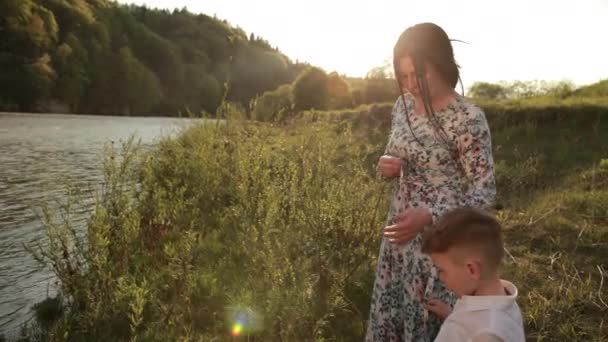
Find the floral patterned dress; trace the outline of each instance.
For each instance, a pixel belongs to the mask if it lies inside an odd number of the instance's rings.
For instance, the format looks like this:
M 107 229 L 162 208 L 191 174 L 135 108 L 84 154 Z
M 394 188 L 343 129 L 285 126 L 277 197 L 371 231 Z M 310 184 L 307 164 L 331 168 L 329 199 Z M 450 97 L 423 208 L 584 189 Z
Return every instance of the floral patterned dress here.
M 430 208 L 434 222 L 444 212 L 455 207 L 470 206 L 486 208 L 495 201 L 495 182 L 490 131 L 483 111 L 459 96 L 450 105 L 436 113 L 435 126 L 443 129 L 434 131 L 430 116 L 413 114 L 414 101 L 410 96 L 405 96 L 405 102 L 400 98 L 392 110 L 392 129 L 385 153 L 401 158 L 404 162 L 399 179 L 394 188 L 387 224 L 391 224 L 394 217 L 409 208 L 421 207 Z M 439 330 L 441 322 L 435 315 L 425 310 L 421 303 L 436 297 L 453 306 L 456 297 L 442 285 L 429 257 L 421 253 L 422 234 L 418 234 L 413 240 L 401 245 L 392 243 L 383 237 L 380 249 L 372 298 L 366 341 L 433 341 Z M 411 130 L 406 117 L 405 111 L 409 113 Z

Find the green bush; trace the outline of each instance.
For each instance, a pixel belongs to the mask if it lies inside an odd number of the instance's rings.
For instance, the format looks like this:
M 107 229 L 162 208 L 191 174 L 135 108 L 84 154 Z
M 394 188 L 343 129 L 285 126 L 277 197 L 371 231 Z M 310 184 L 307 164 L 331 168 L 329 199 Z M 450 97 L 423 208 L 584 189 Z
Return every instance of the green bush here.
M 190 129 L 176 140 L 163 140 L 152 153 L 140 153 L 131 142 L 108 151 L 104 163 L 105 184 L 97 198 L 94 213 L 89 222 L 87 236 L 81 239 L 69 223 L 49 220 L 50 246 L 37 252 L 39 258 L 53 266 L 61 282 L 66 308 L 64 319 L 53 327 L 49 335 L 59 340 L 200 339 L 222 338 L 230 334 L 231 313 L 256 313 L 256 324 L 245 326 L 243 332 L 267 340 L 298 340 L 304 337 L 322 339 L 337 335 L 352 340 L 362 335 L 365 328 L 367 303 L 378 245 L 379 232 L 386 210 L 384 186 L 362 162 L 370 152 L 370 147 L 357 143 L 347 126 L 337 131 L 328 123 L 317 123 L 301 129 L 279 129 L 230 121 L 223 124 L 202 124 Z
M 334 73 L 329 74 L 327 84 L 328 98 L 328 103 L 327 108 L 331 110 L 348 108 L 352 108 L 353 104 L 353 98 L 351 93 L 349 84 L 337 73 L 333 72 Z
M 314 67 L 310 67 L 301 73 L 292 85 L 292 95 L 294 106 L 296 110 L 307 110 L 312 109 L 323 110 L 327 108 L 329 98 L 328 91 L 328 77 L 324 70 Z
M 266 92 L 256 100 L 253 112 L 253 119 L 255 120 L 269 122 L 278 121 L 282 121 L 290 116 L 293 112 L 293 107 L 291 97 L 291 87 L 288 85 L 282 85 L 277 89 L 272 91 Z

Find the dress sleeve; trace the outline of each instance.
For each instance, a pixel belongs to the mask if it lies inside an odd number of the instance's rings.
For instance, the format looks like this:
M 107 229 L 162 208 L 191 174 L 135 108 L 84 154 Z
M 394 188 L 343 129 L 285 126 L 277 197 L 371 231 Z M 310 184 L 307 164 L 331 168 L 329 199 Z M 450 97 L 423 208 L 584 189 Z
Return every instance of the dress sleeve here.
M 496 197 L 496 187 L 492 149 L 491 136 L 488 124 L 484 114 L 482 110 L 476 107 L 464 113 L 463 114 L 462 127 L 458 132 L 456 140 L 459 152 L 459 161 L 468 185 L 464 193 L 459 199 L 457 203 L 457 207 L 474 207 L 482 209 L 488 209 L 494 204 Z M 438 203 L 431 208 L 432 217 L 434 222 L 443 214 L 453 208 L 453 205 Z
M 389 138 L 384 150 L 384 154 L 390 154 L 388 150 L 390 145 L 391 145 L 391 141 L 396 125 L 402 124 L 401 120 L 397 116 L 403 111 L 407 110 L 405 103 L 403 102 L 403 98 L 400 96 L 395 103 L 392 109 L 391 114 L 391 128 L 389 134 Z M 380 176 L 384 181 L 389 181 L 397 177 L 388 177 Z M 376 169 L 378 176 L 380 170 Z

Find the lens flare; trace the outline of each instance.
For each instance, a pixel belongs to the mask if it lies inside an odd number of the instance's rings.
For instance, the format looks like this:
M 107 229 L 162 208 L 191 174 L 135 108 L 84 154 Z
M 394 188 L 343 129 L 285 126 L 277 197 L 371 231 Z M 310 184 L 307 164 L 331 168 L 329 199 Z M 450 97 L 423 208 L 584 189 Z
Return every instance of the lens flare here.
M 231 335 L 236 337 L 241 335 L 243 328 L 243 326 L 239 321 L 232 326 Z
M 250 336 L 262 330 L 263 324 L 263 320 L 262 316 L 255 312 L 251 307 L 243 305 L 234 305 L 227 308 L 226 313 L 226 321 L 229 332 L 232 337 L 246 336 Z

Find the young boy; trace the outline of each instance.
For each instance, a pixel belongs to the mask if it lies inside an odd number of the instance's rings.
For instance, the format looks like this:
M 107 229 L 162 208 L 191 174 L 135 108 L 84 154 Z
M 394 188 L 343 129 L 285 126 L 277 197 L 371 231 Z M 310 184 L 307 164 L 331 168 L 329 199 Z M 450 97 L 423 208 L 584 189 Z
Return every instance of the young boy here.
M 426 309 L 445 320 L 435 341 L 514 342 L 525 341 L 521 312 L 516 302 L 517 288 L 511 283 L 499 278 L 498 270 L 503 254 L 503 249 L 500 224 L 492 217 L 478 210 L 469 208 L 460 208 L 449 212 L 439 219 L 436 225 L 425 233 L 422 252 L 430 255 L 439 273 L 440 280 L 459 297 L 451 313 L 449 307 L 441 301 L 431 300 L 425 304 Z

